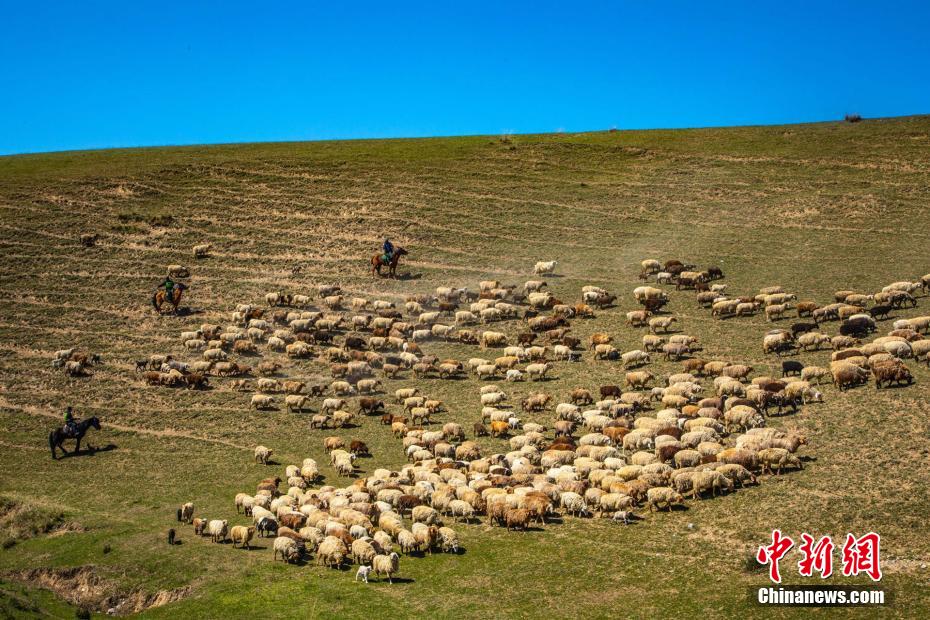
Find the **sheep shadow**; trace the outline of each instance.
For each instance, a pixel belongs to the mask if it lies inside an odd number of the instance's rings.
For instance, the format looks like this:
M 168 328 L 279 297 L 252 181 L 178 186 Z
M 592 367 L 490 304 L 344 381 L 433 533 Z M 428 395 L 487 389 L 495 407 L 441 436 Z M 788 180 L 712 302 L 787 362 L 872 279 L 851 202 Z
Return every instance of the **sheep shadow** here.
M 204 314 L 205 310 L 201 308 L 195 308 L 184 306 L 178 308 L 176 312 L 171 315 L 166 316 L 174 316 L 180 318 L 184 317 Z
M 905 383 L 885 384 L 880 388 L 876 387 L 876 390 L 883 390 L 892 389 L 896 390 L 898 389 L 902 389 L 913 386 L 914 382 L 913 381 L 909 383 Z

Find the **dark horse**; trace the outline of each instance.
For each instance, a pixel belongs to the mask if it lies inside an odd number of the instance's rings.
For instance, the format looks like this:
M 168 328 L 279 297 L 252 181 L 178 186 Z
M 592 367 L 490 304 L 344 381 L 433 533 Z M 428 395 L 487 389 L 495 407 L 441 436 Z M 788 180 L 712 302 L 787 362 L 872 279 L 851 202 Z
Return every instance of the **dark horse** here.
M 388 277 L 396 277 L 396 271 L 399 260 L 400 257 L 409 253 L 402 247 L 396 247 L 389 263 L 385 263 L 382 254 L 374 255 L 371 259 L 372 271 L 372 275 L 381 275 L 381 269 L 384 265 L 389 267 Z
M 188 288 L 183 283 L 179 283 L 174 286 L 170 300 L 168 299 L 165 290 L 159 290 L 154 293 L 152 299 L 152 304 L 156 311 L 160 313 L 162 312 L 162 307 L 165 302 L 170 303 L 173 307 L 174 314 L 177 314 L 178 306 L 184 291 Z
M 76 440 L 76 446 L 72 454 L 77 454 L 80 450 L 81 440 L 87 432 L 90 426 L 99 431 L 101 427 L 98 417 L 91 417 L 79 422 L 75 425 L 76 435 L 72 437 L 66 434 L 63 428 L 57 428 L 50 432 L 48 441 L 52 454 L 53 459 L 57 459 L 56 448 L 61 450 L 64 454 L 69 454 L 62 446 L 64 441 L 72 438 Z

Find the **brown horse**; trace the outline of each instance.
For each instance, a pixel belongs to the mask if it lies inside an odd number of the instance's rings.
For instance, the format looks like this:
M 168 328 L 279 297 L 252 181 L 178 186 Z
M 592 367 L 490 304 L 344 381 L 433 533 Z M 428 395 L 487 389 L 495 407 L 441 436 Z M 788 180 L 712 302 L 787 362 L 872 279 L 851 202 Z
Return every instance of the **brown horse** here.
M 400 256 L 408 255 L 408 253 L 403 247 L 396 247 L 389 263 L 385 263 L 382 254 L 376 254 L 371 259 L 372 271 L 372 275 L 381 275 L 381 268 L 385 266 L 389 267 L 388 276 L 394 278 L 396 277 L 396 270 Z
M 177 283 L 173 289 L 171 299 L 168 299 L 164 290 L 159 290 L 154 293 L 152 299 L 152 304 L 156 311 L 161 313 L 163 304 L 167 302 L 173 306 L 173 312 L 177 314 L 179 304 L 182 297 L 183 293 L 187 288 L 185 284 Z

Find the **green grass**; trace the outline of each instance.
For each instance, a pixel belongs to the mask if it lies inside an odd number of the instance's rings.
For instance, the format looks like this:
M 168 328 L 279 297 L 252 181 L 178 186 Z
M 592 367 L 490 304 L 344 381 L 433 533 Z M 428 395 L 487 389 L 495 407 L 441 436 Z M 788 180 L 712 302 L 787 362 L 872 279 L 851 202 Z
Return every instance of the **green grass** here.
M 537 260 L 558 259 L 558 277 L 547 279 L 559 298 L 576 301 L 584 284 L 599 284 L 620 295 L 619 305 L 571 327 L 584 340 L 595 331 L 610 331 L 623 351 L 637 347 L 643 331 L 623 325 L 642 258 L 676 258 L 723 267 L 731 292 L 748 294 L 773 283 L 825 304 L 839 288 L 872 292 L 893 281 L 930 272 L 926 249 L 930 233 L 930 117 L 775 127 L 516 136 L 507 144 L 494 137 L 240 145 L 63 153 L 0 158 L 0 492 L 41 515 L 0 557 L 0 614 L 73 617 L 75 609 L 13 577 L 28 569 L 92 566 L 98 577 L 120 593 L 190 590 L 189 595 L 145 614 L 168 617 L 370 617 L 373 608 L 386 616 L 529 617 L 681 616 L 707 610 L 729 616 L 800 616 L 805 610 L 759 609 L 749 591 L 768 582 L 764 573 L 747 571 L 745 559 L 777 527 L 792 535 L 880 531 L 891 616 L 916 617 L 930 612 L 924 584 L 930 547 L 927 423 L 930 371 L 910 362 L 918 383 L 906 389 L 876 391 L 872 385 L 844 393 L 825 387 L 826 401 L 770 423 L 800 429 L 808 436 L 806 469 L 715 500 L 688 502 L 688 511 L 648 516 L 634 527 L 572 517 L 537 532 L 511 533 L 482 525 L 458 526 L 466 553 L 400 560 L 405 583 L 356 585 L 351 571 L 273 564 L 268 541 L 250 553 L 196 539 L 186 526 L 175 548 L 163 543 L 177 504 L 192 500 L 199 515 L 246 523 L 232 508 L 235 493 L 309 455 L 324 464 L 323 431 L 309 431 L 305 415 L 247 410 L 249 394 L 230 391 L 228 380 L 213 379 L 214 390 L 194 392 L 145 387 L 133 373 L 133 361 L 161 351 L 189 358 L 177 336 L 204 321 L 226 324 L 232 307 L 278 289 L 307 292 L 320 282 L 337 282 L 353 294 L 397 300 L 444 285 L 470 286 L 487 277 L 523 284 Z M 760 353 L 765 318 L 714 321 L 687 292 L 673 293 L 669 308 L 706 347 L 703 356 L 752 363 L 759 373 L 777 372 L 775 360 Z M 88 436 L 92 444 L 116 449 L 52 462 L 44 440 L 66 405 L 102 418 L 105 430 Z M 588 352 L 581 364 L 557 364 L 552 382 L 510 388 L 514 400 L 540 386 L 561 402 L 572 388 L 622 382 L 617 364 L 592 361 Z M 406 374 L 386 389 L 415 385 L 449 405 L 440 421 L 457 420 L 469 431 L 478 414 L 477 381 L 416 380 Z M 187 264 L 194 271 L 188 303 L 205 313 L 183 319 L 155 316 L 147 299 L 171 263 Z M 404 463 L 400 444 L 374 418 L 336 435 L 366 440 L 375 456 L 361 461 L 363 471 Z M 372 280 L 366 262 L 385 234 L 411 251 L 410 280 Z M 53 351 L 75 345 L 103 355 L 105 362 L 90 379 L 69 379 L 49 364 Z M 324 381 L 327 365 L 314 361 L 291 362 L 262 349 L 263 357 L 284 360 L 286 375 Z M 430 343 L 427 352 L 464 359 L 480 354 L 468 346 Z M 250 450 L 258 443 L 274 448 L 277 467 L 253 464 Z M 194 261 L 190 247 L 207 241 L 215 246 L 212 258 Z M 63 533 L 42 534 L 51 516 L 76 526 Z M 77 238 L 86 231 L 102 234 L 97 248 L 81 248 Z M 829 351 L 802 354 L 803 362 L 827 365 Z M 485 451 L 506 451 L 506 441 L 481 439 Z M 925 314 L 930 300 L 925 299 L 897 316 Z M 680 366 L 656 361 L 652 372 L 667 374 Z M 551 423 L 552 411 L 523 418 Z M 327 466 L 326 483 L 345 484 Z

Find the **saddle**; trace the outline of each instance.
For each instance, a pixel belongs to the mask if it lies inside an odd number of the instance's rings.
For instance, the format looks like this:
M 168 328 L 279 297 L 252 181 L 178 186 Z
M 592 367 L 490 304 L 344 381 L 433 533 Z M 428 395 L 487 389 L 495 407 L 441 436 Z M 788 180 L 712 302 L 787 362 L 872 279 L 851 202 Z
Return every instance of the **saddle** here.
M 381 258 L 383 263 L 390 263 L 393 255 L 391 254 L 383 254 Z
M 77 425 L 75 421 L 74 423 L 66 424 L 62 427 L 62 431 L 63 435 L 67 438 L 75 438 L 77 434 Z

